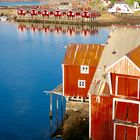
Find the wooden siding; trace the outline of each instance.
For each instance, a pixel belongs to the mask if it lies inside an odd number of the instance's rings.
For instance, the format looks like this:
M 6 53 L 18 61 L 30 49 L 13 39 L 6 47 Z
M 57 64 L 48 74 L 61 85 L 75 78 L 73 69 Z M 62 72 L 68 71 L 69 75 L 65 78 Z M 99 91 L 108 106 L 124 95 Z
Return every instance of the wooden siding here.
M 112 112 L 112 97 L 108 96 L 100 96 L 92 95 L 91 98 L 92 103 L 91 104 L 91 118 L 92 116 L 91 123 L 91 135 L 93 136 L 91 136 L 93 140 L 113 140 L 113 129 Z
M 129 61 L 130 60 L 125 57 L 122 57 L 124 58 L 119 61 L 117 62 L 119 63 L 117 63 L 110 68 L 106 70 L 112 73 L 116 73 L 123 74 L 127 75 L 140 76 L 140 71 L 133 65 L 136 65 L 132 63 Z
M 112 94 L 117 96 L 117 95 L 133 98 L 139 98 L 140 100 L 140 77 L 128 76 L 120 74 L 113 74 L 112 72 L 111 76 Z
M 80 66 L 76 65 L 64 65 L 64 94 L 65 96 L 78 97 L 84 97 L 84 98 L 88 97 L 87 92 L 88 94 L 89 87 L 96 68 L 94 67 L 89 67 L 89 74 L 81 74 L 80 71 Z M 78 80 L 86 80 L 86 88 L 78 88 Z
M 116 128 L 116 139 L 114 140 L 136 140 L 136 128 L 123 126 L 121 125 L 117 125 Z
M 63 64 L 74 65 L 86 65 L 93 66 L 97 67 L 97 65 L 101 56 L 102 52 L 104 48 L 104 46 L 103 45 L 93 44 L 72 44 L 68 46 L 67 51 L 65 55 Z
M 91 97 L 91 136 L 93 139 L 102 140 L 125 140 L 123 139 L 130 140 L 139 140 L 140 136 L 140 96 L 139 98 L 140 91 L 140 87 L 139 89 L 140 83 L 140 77 L 136 76 L 125 75 L 119 74 L 111 73 L 111 85 L 113 95 L 104 96 L 102 95 L 98 95 L 92 94 Z M 119 84 L 116 84 L 116 80 L 117 82 Z
M 91 98 L 91 122 L 91 138 L 97 140 L 139 140 L 140 136 L 140 124 L 138 123 L 138 119 L 139 109 L 138 104 L 132 103 L 134 102 L 130 100 L 129 99 L 130 103 L 127 103 L 127 100 L 123 99 L 123 102 L 115 102 L 115 107 L 114 109 L 115 117 L 116 118 L 112 119 L 113 113 L 113 98 L 118 99 L 120 98 L 115 98 L 115 96 L 102 96 L 92 95 Z M 136 129 L 138 129 L 138 133 L 136 133 Z M 112 137 L 116 136 L 115 137 L 115 138 Z
M 139 111 L 139 106 L 140 105 L 136 104 L 121 102 L 116 102 L 115 105 L 116 103 L 115 111 L 116 109 L 115 114 L 115 120 L 118 120 L 124 122 L 138 123 L 138 119 L 139 113 L 138 115 Z

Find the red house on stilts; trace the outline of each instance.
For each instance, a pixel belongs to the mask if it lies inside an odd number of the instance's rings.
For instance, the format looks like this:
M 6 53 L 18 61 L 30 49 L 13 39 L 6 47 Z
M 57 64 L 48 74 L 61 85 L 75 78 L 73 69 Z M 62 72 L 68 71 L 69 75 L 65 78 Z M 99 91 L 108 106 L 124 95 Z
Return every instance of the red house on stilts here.
M 138 36 L 140 36 L 140 28 L 128 27 L 113 27 L 107 43 L 103 52 L 98 66 L 92 81 L 89 91 L 90 96 L 89 101 L 90 105 L 89 118 L 89 137 L 94 140 L 140 140 L 140 40 Z
M 88 93 L 87 95 L 91 82 L 92 78 L 96 70 L 96 68 L 100 59 L 104 47 L 103 45 L 93 44 L 70 44 L 67 48 L 67 49 L 62 66 L 63 78 L 63 95 L 67 97 L 68 99 L 73 100 L 82 100 L 82 101 L 88 98 Z
M 25 16 L 26 12 L 26 10 L 22 8 L 18 8 L 20 9 L 17 9 L 17 14 L 20 16 Z

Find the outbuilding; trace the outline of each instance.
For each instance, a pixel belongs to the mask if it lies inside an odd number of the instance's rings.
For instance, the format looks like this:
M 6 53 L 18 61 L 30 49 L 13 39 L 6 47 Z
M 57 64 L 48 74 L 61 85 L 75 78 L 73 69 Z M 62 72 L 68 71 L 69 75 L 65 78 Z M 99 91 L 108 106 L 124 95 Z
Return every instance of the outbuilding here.
M 42 16 L 45 17 L 45 16 L 48 17 L 50 16 L 50 12 L 46 9 L 43 9 L 41 12 Z
M 90 18 L 91 17 L 91 13 L 88 11 L 82 11 L 81 13 L 81 17 L 84 18 Z
M 67 17 L 70 18 L 74 18 L 76 14 L 76 13 L 71 10 L 70 9 L 67 13 Z
M 53 13 L 55 18 L 56 17 L 61 18 L 62 16 L 62 12 L 60 10 L 55 10 Z
M 18 8 L 20 9 L 17 9 L 17 14 L 21 16 L 25 16 L 26 12 L 26 10 L 22 8 Z
M 38 14 L 38 10 L 33 8 L 33 9 L 30 10 L 30 15 L 33 16 L 37 16 Z
M 87 93 L 88 93 L 89 87 L 91 83 L 92 78 L 95 72 L 103 50 L 104 49 L 104 45 L 94 44 L 70 44 L 67 48 L 67 49 L 62 66 L 63 80 L 63 95 L 72 100 L 72 99 L 79 100 L 84 100 L 89 97 Z

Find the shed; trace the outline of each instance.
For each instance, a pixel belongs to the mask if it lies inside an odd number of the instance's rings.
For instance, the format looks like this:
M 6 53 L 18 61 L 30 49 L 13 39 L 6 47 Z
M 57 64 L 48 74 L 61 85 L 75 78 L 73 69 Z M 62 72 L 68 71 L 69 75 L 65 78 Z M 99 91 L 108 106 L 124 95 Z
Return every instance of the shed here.
M 61 17 L 62 16 L 62 12 L 59 10 L 55 10 L 53 14 L 54 14 L 55 17 Z
M 70 10 L 67 12 L 67 17 L 75 17 L 76 13 L 74 11 Z
M 33 9 L 30 10 L 30 14 L 31 16 L 35 16 L 38 15 L 38 10 L 33 8 Z
M 91 13 L 88 11 L 85 11 L 81 12 L 81 17 L 84 18 L 90 18 L 91 17 Z
M 44 17 L 45 16 L 49 16 L 50 14 L 50 13 L 47 9 L 43 9 L 41 12 L 42 16 Z
M 104 45 L 94 44 L 70 44 L 67 48 L 67 49 L 62 66 L 63 76 L 63 95 L 67 97 L 77 98 L 77 99 L 81 98 L 84 99 L 88 97 L 87 91 L 88 92 L 91 81 L 94 74 L 99 61 L 103 50 L 104 49 Z
M 26 14 L 26 10 L 22 8 L 18 8 L 20 9 L 17 9 L 17 14 L 21 16 L 25 15 Z

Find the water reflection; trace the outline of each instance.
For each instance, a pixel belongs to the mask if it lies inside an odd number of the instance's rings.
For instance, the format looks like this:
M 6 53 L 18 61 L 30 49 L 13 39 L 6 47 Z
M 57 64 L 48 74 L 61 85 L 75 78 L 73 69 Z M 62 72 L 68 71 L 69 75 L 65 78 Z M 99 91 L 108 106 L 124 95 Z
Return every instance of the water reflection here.
M 50 32 L 54 32 L 58 34 L 62 34 L 60 33 L 67 34 L 69 36 L 74 36 L 78 34 L 79 34 L 86 37 L 87 36 L 93 35 L 97 35 L 98 33 L 98 27 L 83 26 L 69 25 L 58 25 L 42 24 L 28 24 L 22 23 L 18 25 L 18 31 L 22 32 L 26 32 L 24 31 L 29 30 L 33 32 L 41 31 L 46 33 Z

